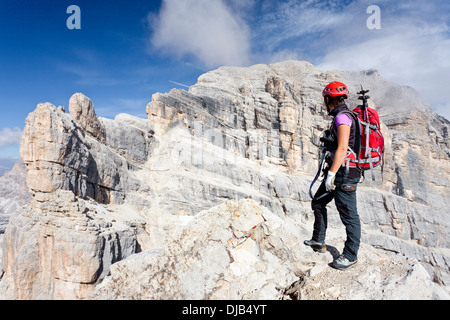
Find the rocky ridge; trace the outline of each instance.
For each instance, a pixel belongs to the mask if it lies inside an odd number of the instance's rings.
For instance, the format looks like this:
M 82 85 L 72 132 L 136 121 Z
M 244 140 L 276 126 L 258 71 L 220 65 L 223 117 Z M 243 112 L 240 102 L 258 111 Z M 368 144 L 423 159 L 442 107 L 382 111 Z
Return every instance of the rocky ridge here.
M 25 180 L 26 174 L 25 166 L 19 162 L 14 165 L 14 167 L 4 175 L 0 177 L 0 234 L 3 234 L 9 221 L 10 216 L 20 207 L 29 203 L 31 197 Z
M 373 71 L 355 73 L 336 71 L 322 72 L 307 62 L 288 61 L 272 65 L 258 65 L 247 68 L 223 67 L 205 74 L 187 91 L 175 89 L 166 94 L 156 93 L 147 107 L 148 120 L 120 114 L 113 120 L 96 116 L 92 101 L 78 92 L 69 101 L 69 113 L 48 103 L 40 104 L 27 118 L 21 145 L 21 157 L 27 168 L 27 183 L 33 198 L 29 204 L 12 216 L 4 236 L 0 286 L 5 298 L 24 299 L 94 298 L 103 299 L 121 298 L 260 299 L 298 298 L 329 299 L 447 299 L 449 279 L 448 196 L 450 153 L 448 136 L 449 122 L 433 112 L 413 89 L 387 82 Z M 303 241 L 311 236 L 312 218 L 308 188 L 317 167 L 319 137 L 329 123 L 322 106 L 321 89 L 333 79 L 347 83 L 352 95 L 349 105 L 356 106 L 355 94 L 361 84 L 371 90 L 371 104 L 380 111 L 386 143 L 386 161 L 382 180 L 379 170 L 375 183 L 368 177 L 358 191 L 358 206 L 364 228 L 360 261 L 351 278 L 327 266 L 342 248 L 345 233 L 341 226 L 336 209 L 331 205 L 328 237 L 328 254 L 320 256 L 304 246 Z

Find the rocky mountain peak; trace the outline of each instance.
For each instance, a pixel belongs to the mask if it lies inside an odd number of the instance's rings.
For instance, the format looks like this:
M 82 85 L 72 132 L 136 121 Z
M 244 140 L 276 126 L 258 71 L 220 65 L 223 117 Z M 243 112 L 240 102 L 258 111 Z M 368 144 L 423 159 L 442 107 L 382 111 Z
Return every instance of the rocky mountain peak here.
M 94 106 L 92 102 L 89 98 L 85 96 L 81 93 L 76 93 L 69 99 L 69 111 L 72 118 L 87 132 L 98 139 L 102 140 L 104 135 L 104 130 L 95 113 Z

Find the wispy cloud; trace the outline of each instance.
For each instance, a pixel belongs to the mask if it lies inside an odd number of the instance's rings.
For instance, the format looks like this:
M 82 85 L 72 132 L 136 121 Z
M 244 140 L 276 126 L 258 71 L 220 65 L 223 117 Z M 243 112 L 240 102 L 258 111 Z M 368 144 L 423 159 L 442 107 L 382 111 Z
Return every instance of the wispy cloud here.
M 258 8 L 258 15 L 257 19 L 251 19 L 253 55 L 254 59 L 263 63 L 271 62 L 282 59 L 286 57 L 311 61 L 326 48 L 328 44 L 336 40 L 329 36 L 331 30 L 345 24 L 354 19 L 351 11 L 345 10 L 347 5 L 338 4 L 338 1 L 325 1 L 311 0 L 307 1 L 287 0 L 282 1 L 259 1 L 255 8 Z
M 177 85 L 180 86 L 188 88 L 191 88 L 189 87 L 191 86 L 187 85 L 177 82 L 170 80 L 168 80 L 169 82 Z
M 61 64 L 60 69 L 64 72 L 69 73 L 76 76 L 77 78 L 74 83 L 81 86 L 113 86 L 118 85 L 122 82 L 113 75 L 108 75 L 92 66 L 88 66 L 83 64 L 75 64 L 71 65 L 65 64 Z
M 22 130 L 16 127 L 12 129 L 7 127 L 0 130 L 0 148 L 6 147 L 15 144 L 20 143 L 20 142 L 22 135 Z
M 153 48 L 169 54 L 178 58 L 189 57 L 195 57 L 200 63 L 209 68 L 225 65 L 235 65 L 242 66 L 250 63 L 250 40 L 248 27 L 231 8 L 222 0 L 163 0 L 162 6 L 158 15 L 150 14 L 149 21 L 152 31 L 151 41 Z
M 119 85 L 123 82 L 118 75 L 111 72 L 111 65 L 107 65 L 104 58 L 101 53 L 91 49 L 84 48 L 82 49 L 74 49 L 72 53 L 73 55 L 72 61 L 63 60 L 58 63 L 59 69 L 64 72 L 74 75 L 77 78 L 73 81 L 76 85 L 89 87 L 98 86 L 104 86 L 106 87 Z

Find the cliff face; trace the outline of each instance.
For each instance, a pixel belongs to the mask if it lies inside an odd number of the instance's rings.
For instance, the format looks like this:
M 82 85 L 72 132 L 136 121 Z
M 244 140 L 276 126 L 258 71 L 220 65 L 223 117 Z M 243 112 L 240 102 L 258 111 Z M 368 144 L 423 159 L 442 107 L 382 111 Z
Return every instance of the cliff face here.
M 0 234 L 4 233 L 10 217 L 19 207 L 29 203 L 31 197 L 25 180 L 26 174 L 25 166 L 20 162 L 15 164 L 13 168 L 0 178 Z
M 75 94 L 69 101 L 69 113 L 48 103 L 39 105 L 27 118 L 21 145 L 21 157 L 27 168 L 27 182 L 34 199 L 11 218 L 3 240 L 2 277 L 0 285 L 8 297 L 28 299 L 37 298 L 239 298 L 268 299 L 288 297 L 349 299 L 362 290 L 368 293 L 357 298 L 413 298 L 412 282 L 427 286 L 422 298 L 448 298 L 449 235 L 448 198 L 450 155 L 448 135 L 450 123 L 433 112 L 413 89 L 386 82 L 375 72 L 322 72 L 307 62 L 287 61 L 272 65 L 258 65 L 248 68 L 225 67 L 202 75 L 188 91 L 175 89 L 165 94 L 156 93 L 147 107 L 148 120 L 121 114 L 113 120 L 96 117 L 93 103 L 82 94 Z M 358 207 L 363 225 L 363 244 L 357 281 L 345 282 L 330 291 L 325 285 L 329 277 L 338 277 L 327 265 L 342 247 L 345 236 L 335 208 L 331 205 L 328 238 L 329 254 L 319 257 L 303 246 L 303 240 L 310 238 L 313 220 L 308 193 L 309 185 L 317 169 L 319 138 L 330 122 L 324 111 L 321 89 L 334 79 L 346 83 L 350 89 L 349 105 L 354 107 L 361 84 L 370 91 L 371 103 L 380 113 L 386 142 L 386 158 L 383 176 L 377 168 L 375 183 L 368 177 L 358 190 Z M 376 278 L 375 282 L 363 277 L 368 272 Z M 367 292 L 370 286 L 380 294 Z

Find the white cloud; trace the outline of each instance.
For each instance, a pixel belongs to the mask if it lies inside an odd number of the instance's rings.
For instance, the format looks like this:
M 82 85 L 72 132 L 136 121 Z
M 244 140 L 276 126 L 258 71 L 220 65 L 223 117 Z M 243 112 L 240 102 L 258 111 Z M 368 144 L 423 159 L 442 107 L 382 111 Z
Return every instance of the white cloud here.
M 0 148 L 6 147 L 15 144 L 20 143 L 20 142 L 22 135 L 22 130 L 16 127 L 13 129 L 7 127 L 0 130 Z
M 270 54 L 266 59 L 268 64 L 274 63 L 287 60 L 301 60 L 301 56 L 299 52 L 297 50 L 281 49 L 283 50 L 275 51 L 276 52 Z
M 335 69 L 350 70 L 375 69 L 379 71 L 380 75 L 389 80 L 401 84 L 408 85 L 418 90 L 424 99 L 433 107 L 448 101 L 447 95 L 450 78 L 450 40 L 448 36 L 448 27 L 444 25 L 421 24 L 416 25 L 415 24 L 390 26 L 390 29 L 382 30 L 381 35 L 373 37 L 343 46 L 338 45 L 323 56 L 322 62 L 318 67 L 323 70 Z
M 359 70 L 366 69 L 376 69 L 387 80 L 414 87 L 430 105 L 441 114 L 448 103 L 447 86 L 450 81 L 450 1 L 436 1 L 406 0 L 402 1 L 380 0 L 376 2 L 381 10 L 381 30 L 369 30 L 365 24 L 370 15 L 366 9 L 375 3 L 371 0 L 327 1 L 311 0 L 305 1 L 291 0 L 277 1 L 247 0 L 243 2 L 236 0 L 165 0 L 159 15 L 152 18 L 153 34 L 151 40 L 154 48 L 178 57 L 194 56 L 208 67 L 216 67 L 222 65 L 245 65 L 255 63 L 271 63 L 286 59 L 308 60 L 323 69 Z
M 376 1 L 381 10 L 381 30 L 369 30 L 365 24 L 370 15 L 366 10 L 374 2 L 366 0 L 342 1 L 319 1 L 315 0 L 301 1 L 287 0 L 276 4 L 270 1 L 262 8 L 263 16 L 259 19 L 261 23 L 254 28 L 258 39 L 262 39 L 260 46 L 266 53 L 258 56 L 265 58 L 266 62 L 289 55 L 310 61 L 323 70 L 335 69 L 348 70 L 377 69 L 384 78 L 397 83 L 411 86 L 420 92 L 423 98 L 437 111 L 441 114 L 445 111 L 444 106 L 448 106 L 447 88 L 450 78 L 450 4 L 446 2 L 413 0 L 393 2 L 388 0 Z
M 407 0 L 394 2 L 390 0 L 379 0 L 375 3 L 369 0 L 337 1 L 325 1 L 311 0 L 305 1 L 288 0 L 275 2 L 259 1 L 261 16 L 252 25 L 254 44 L 258 52 L 254 57 L 258 56 L 260 63 L 267 63 L 287 57 L 310 61 L 323 70 L 335 69 L 342 70 L 354 70 L 377 69 L 384 78 L 397 83 L 411 86 L 420 92 L 423 98 L 437 111 L 442 114 L 448 104 L 447 87 L 450 82 L 450 3 L 442 1 L 431 1 Z M 373 4 L 377 4 L 381 11 L 381 30 L 369 30 L 366 25 L 367 19 L 372 15 L 366 9 Z
M 151 39 L 153 48 L 180 58 L 188 56 L 197 58 L 203 65 L 209 68 L 225 65 L 245 66 L 249 63 L 250 47 L 249 30 L 244 21 L 225 4 L 223 0 L 164 0 L 160 11 L 157 16 L 150 14 L 149 19 L 153 33 Z
M 121 113 L 125 113 L 139 117 L 146 117 L 145 108 L 148 102 L 149 102 L 147 98 L 118 98 L 113 100 L 108 103 L 103 103 L 103 106 L 96 107 L 96 114 L 101 117 L 110 118 L 114 118 L 117 114 Z

